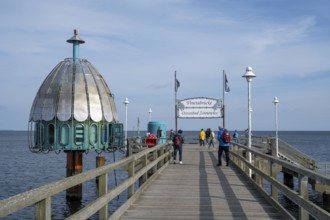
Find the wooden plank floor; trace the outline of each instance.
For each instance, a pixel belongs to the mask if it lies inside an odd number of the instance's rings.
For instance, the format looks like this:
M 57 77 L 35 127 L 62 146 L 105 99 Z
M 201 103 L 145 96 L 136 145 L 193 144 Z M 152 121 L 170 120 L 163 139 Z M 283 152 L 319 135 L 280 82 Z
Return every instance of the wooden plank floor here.
M 235 168 L 230 166 L 228 167 L 224 166 L 220 167 L 214 166 L 217 162 L 217 151 L 196 145 L 183 145 L 183 165 L 171 163 L 154 181 L 147 189 L 124 214 L 121 219 L 129 220 L 132 219 L 169 219 L 173 220 L 178 219 L 254 219 L 283 219 L 283 217 L 254 190 Z

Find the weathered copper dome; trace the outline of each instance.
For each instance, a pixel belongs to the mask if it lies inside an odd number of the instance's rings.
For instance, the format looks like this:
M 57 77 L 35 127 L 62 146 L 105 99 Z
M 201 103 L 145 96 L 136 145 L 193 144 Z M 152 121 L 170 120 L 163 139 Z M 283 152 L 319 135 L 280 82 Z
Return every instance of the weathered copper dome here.
M 85 121 L 89 119 L 95 122 L 105 120 L 108 122 L 117 122 L 118 120 L 117 112 L 113 97 L 107 85 L 102 76 L 90 62 L 84 59 L 66 58 L 65 60 L 60 62 L 49 74 L 41 86 L 35 98 L 32 106 L 29 120 L 34 122 L 40 120 L 49 121 L 56 118 L 60 121 L 67 121 L 73 118 L 74 119 L 80 122 Z

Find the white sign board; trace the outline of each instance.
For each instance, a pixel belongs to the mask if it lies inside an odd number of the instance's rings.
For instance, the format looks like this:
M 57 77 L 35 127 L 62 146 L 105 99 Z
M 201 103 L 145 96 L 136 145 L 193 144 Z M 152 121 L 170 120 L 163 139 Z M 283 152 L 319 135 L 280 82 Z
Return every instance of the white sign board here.
M 183 100 L 177 102 L 178 106 L 178 117 L 181 118 L 221 118 L 222 116 L 221 112 L 222 104 L 221 100 L 208 98 L 192 98 Z

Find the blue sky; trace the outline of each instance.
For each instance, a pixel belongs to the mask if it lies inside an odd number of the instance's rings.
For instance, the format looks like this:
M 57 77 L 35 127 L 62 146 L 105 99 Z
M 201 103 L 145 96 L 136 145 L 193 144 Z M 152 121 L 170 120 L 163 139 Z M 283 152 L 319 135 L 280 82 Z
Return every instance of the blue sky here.
M 0 96 L 0 130 L 26 130 L 32 102 L 42 82 L 54 67 L 65 58 L 72 56 L 72 45 L 65 42 L 73 35 L 73 29 L 78 29 L 80 37 L 87 42 L 80 47 L 80 57 L 89 60 L 102 74 L 115 97 L 120 121 L 125 123 L 125 108 L 123 102 L 126 96 L 129 100 L 128 111 L 128 130 L 137 129 L 137 118 L 140 117 L 140 130 L 146 130 L 149 116 L 149 107 L 153 111 L 151 117 L 153 121 L 164 121 L 169 129 L 174 127 L 174 70 L 181 85 L 178 91 L 178 99 L 197 97 L 222 98 L 222 70 L 226 71 L 231 91 L 225 96 L 226 112 L 226 128 L 243 130 L 247 127 L 247 81 L 242 77 L 247 66 L 251 66 L 257 77 L 252 82 L 252 130 L 273 130 L 275 126 L 275 108 L 272 102 L 275 96 L 279 97 L 278 114 L 278 122 L 279 130 L 330 130 L 330 101 L 329 97 L 330 73 L 330 17 L 329 13 L 330 1 L 288 0 L 212 0 L 206 1 L 198 0 L 100 0 L 96 1 L 78 0 L 43 1 L 39 0 L 1 0 L 0 5 L 0 59 L 1 65 Z M 179 119 L 179 127 L 185 130 L 197 130 L 208 127 L 215 129 L 222 123 L 222 119 Z

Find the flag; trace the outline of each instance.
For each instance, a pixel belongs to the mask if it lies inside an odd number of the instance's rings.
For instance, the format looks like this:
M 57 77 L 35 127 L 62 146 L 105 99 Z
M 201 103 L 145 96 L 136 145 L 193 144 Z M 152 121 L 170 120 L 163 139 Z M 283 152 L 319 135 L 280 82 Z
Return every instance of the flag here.
M 228 81 L 225 73 L 225 92 L 228 92 L 226 93 L 230 92 L 230 87 L 228 85 Z
M 175 87 L 175 92 L 177 92 L 178 88 L 179 86 L 180 88 L 180 83 L 176 78 Z
M 180 83 L 177 79 L 176 76 L 176 70 L 175 72 L 175 78 L 174 76 L 175 80 L 175 92 L 177 92 L 179 85 L 180 87 Z

